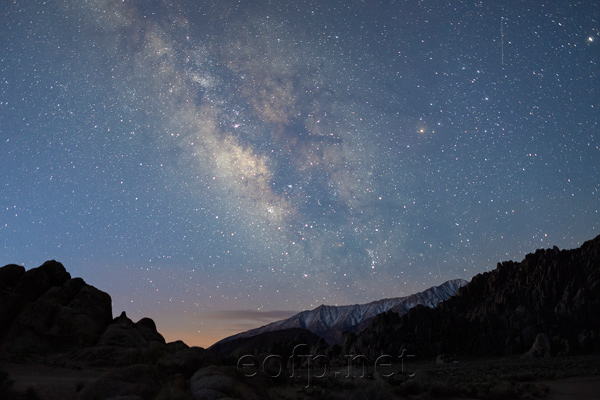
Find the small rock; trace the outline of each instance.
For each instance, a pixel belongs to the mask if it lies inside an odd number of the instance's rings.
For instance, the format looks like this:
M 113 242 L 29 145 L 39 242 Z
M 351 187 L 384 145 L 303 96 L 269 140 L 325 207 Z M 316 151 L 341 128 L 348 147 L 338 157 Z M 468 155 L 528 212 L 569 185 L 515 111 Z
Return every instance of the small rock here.
M 528 352 L 524 354 L 524 357 L 539 358 L 543 358 L 550 357 L 550 342 L 546 334 L 542 333 L 539 333 L 536 338 L 531 348 Z

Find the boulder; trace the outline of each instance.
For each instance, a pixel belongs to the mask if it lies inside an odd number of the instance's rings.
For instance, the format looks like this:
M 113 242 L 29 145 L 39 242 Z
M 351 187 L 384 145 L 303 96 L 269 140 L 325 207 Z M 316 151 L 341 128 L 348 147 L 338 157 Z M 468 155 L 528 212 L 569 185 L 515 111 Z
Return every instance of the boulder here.
M 550 341 L 547 336 L 547 335 L 543 333 L 539 333 L 536 338 L 530 350 L 524 354 L 524 357 L 533 358 L 543 358 L 550 357 Z
M 61 285 L 72 277 L 69 274 L 61 263 L 52 260 L 46 262 L 39 267 L 27 271 L 21 276 L 14 289 L 15 293 L 27 301 L 34 301 L 44 293 L 52 286 L 63 286 Z
M 137 323 L 128 318 L 124 311 L 120 316 L 116 317 L 105 329 L 95 346 L 82 349 L 75 354 L 74 360 L 83 364 L 96 367 L 119 367 L 137 364 L 155 364 L 165 356 L 170 355 L 169 350 L 162 336 L 156 330 L 155 322 L 148 318 L 144 318 Z
M 0 268 L 0 294 L 5 288 L 14 286 L 16 283 L 25 272 L 25 268 L 21 266 L 13 264 L 10 264 Z
M 106 327 L 112 319 L 112 302 L 109 295 L 87 284 L 80 278 L 71 279 L 70 274 L 65 270 L 63 265 L 55 261 L 48 261 L 41 266 L 24 272 L 15 266 L 2 267 L 0 275 L 8 277 L 3 283 L 3 294 L 0 298 L 0 350 L 13 353 L 45 353 L 77 349 L 95 344 Z
M 167 344 L 164 338 L 158 331 L 155 322 L 151 319 L 146 317 L 141 319 L 135 324 L 136 328 L 141 334 L 146 341 L 151 342 L 158 342 L 162 344 Z
M 446 354 L 441 354 L 437 356 L 435 362 L 437 364 L 442 364 L 453 363 L 453 359 L 450 355 Z
M 167 349 L 169 353 L 174 354 L 178 352 L 189 348 L 190 347 L 183 342 L 184 341 L 178 340 L 176 341 L 167 343 Z
M 157 342 L 163 345 L 166 345 L 164 338 L 156 329 L 154 321 L 149 318 L 144 318 L 135 323 L 127 317 L 126 313 L 122 312 L 120 316 L 114 319 L 104 332 L 98 343 L 99 346 L 112 346 L 134 348 L 147 348 L 151 342 Z
M 137 329 L 135 324 L 126 315 L 124 311 L 120 316 L 114 319 L 113 321 L 106 329 L 99 340 L 98 345 L 104 347 L 109 346 L 133 348 L 148 348 L 148 342 L 144 337 L 141 332 Z
M 27 271 L 23 267 L 12 264 L 0 268 L 0 340 L 8 332 L 13 321 L 28 304 L 36 300 L 44 293 L 53 286 L 58 286 L 62 285 L 62 281 L 70 278 L 70 276 L 61 264 L 54 261 L 48 261 L 41 266 Z

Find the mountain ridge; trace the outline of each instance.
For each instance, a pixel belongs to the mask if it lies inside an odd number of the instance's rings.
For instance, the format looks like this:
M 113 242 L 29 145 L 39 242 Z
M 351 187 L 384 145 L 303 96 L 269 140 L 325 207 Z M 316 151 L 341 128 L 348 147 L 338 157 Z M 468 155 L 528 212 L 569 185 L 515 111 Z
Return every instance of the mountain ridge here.
M 388 313 L 378 315 L 369 327 L 356 335 L 349 333 L 343 339 L 342 352 L 353 352 L 375 356 L 382 353 L 391 354 L 407 349 L 421 356 L 432 357 L 442 354 L 453 354 L 465 356 L 507 356 L 519 354 L 536 357 L 545 357 L 557 355 L 586 354 L 600 351 L 600 235 L 575 249 L 561 250 L 557 247 L 537 250 L 529 254 L 520 262 L 508 261 L 498 263 L 496 269 L 478 274 L 456 295 L 435 308 L 415 307 L 401 317 Z
M 266 332 L 252 337 L 226 342 L 219 352 L 186 346 L 182 341 L 167 343 L 149 317 L 134 322 L 124 314 L 112 319 L 112 303 L 109 295 L 70 275 L 60 263 L 51 260 L 30 271 L 13 264 L 0 268 L 0 360 L 7 371 L 0 369 L 0 398 L 15 399 L 30 398 L 38 390 L 54 390 L 51 398 L 93 400 L 101 398 L 163 398 L 194 399 L 217 398 L 272 399 L 281 398 L 283 383 L 297 389 L 302 398 L 315 398 L 318 393 L 332 393 L 332 398 L 376 397 L 387 398 L 422 393 L 426 398 L 437 392 L 455 397 L 473 397 L 532 398 L 532 380 L 598 374 L 600 347 L 600 240 L 599 236 L 576 249 L 560 250 L 556 247 L 530 253 L 520 262 L 508 261 L 499 263 L 496 269 L 476 275 L 453 296 L 432 308 L 422 304 L 414 306 L 401 317 L 393 307 L 409 307 L 411 296 L 406 296 L 396 305 L 389 299 L 348 307 L 349 321 L 369 325 L 361 331 L 344 333 L 340 343 L 331 347 L 322 338 L 303 328 Z M 361 382 L 355 375 L 346 384 L 335 383 L 334 367 L 350 371 L 348 355 L 356 355 L 357 363 L 376 363 L 383 354 L 400 359 L 388 381 L 380 374 Z M 312 315 L 309 309 L 302 320 L 309 326 L 328 326 L 344 317 L 339 309 L 322 305 Z M 308 381 L 295 371 L 314 371 L 317 358 L 332 375 L 332 380 L 321 381 L 315 391 L 308 391 Z M 431 365 L 409 376 L 404 374 L 404 354 L 427 361 L 418 366 Z M 63 374 L 85 371 L 75 386 L 72 379 L 50 389 L 44 382 L 57 382 L 57 369 Z M 432 288 L 422 301 L 444 295 L 453 285 Z M 21 384 L 19 393 L 11 393 L 9 376 Z M 388 308 L 369 321 L 367 310 Z M 31 376 L 44 377 L 44 381 L 31 382 Z M 451 363 L 447 368 L 437 364 Z
M 382 299 L 363 304 L 358 304 L 339 306 L 320 305 L 314 309 L 302 311 L 289 318 L 273 322 L 266 325 L 233 335 L 223 339 L 214 344 L 211 349 L 229 341 L 244 338 L 250 338 L 265 332 L 272 332 L 287 329 L 298 328 L 305 329 L 322 337 L 330 344 L 338 343 L 344 331 L 358 332 L 367 327 L 375 316 L 391 310 L 401 315 L 416 305 L 421 305 L 432 307 L 456 294 L 459 289 L 468 283 L 465 279 L 457 278 L 417 293 L 402 297 Z

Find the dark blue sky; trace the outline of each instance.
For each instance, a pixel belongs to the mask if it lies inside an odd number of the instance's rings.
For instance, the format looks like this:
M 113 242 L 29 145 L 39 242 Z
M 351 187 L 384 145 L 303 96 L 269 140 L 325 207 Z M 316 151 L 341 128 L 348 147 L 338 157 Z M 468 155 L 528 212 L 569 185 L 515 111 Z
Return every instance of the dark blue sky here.
M 192 344 L 207 345 L 224 336 L 320 304 L 350 304 L 406 295 L 457 277 L 467 278 L 542 247 L 572 248 L 599 234 L 600 145 L 599 118 L 600 7 L 593 2 L 391 1 L 85 1 L 5 1 L 0 7 L 0 148 L 3 156 L 0 180 L 0 264 L 17 263 L 32 268 L 51 258 L 63 262 L 69 271 L 112 295 L 116 314 L 124 309 L 134 319 L 150 315 L 169 339 L 182 338 Z

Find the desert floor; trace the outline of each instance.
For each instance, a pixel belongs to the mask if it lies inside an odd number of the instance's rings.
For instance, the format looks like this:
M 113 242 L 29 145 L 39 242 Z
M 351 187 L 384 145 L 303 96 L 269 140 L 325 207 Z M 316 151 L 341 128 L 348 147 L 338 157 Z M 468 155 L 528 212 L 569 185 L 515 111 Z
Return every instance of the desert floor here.
M 600 355 L 593 356 L 557 357 L 542 359 L 525 359 L 518 357 L 466 360 L 445 364 L 436 364 L 432 361 L 416 361 L 405 366 L 402 372 L 398 371 L 392 378 L 382 378 L 368 369 L 365 377 L 357 376 L 353 379 L 344 379 L 344 373 L 335 374 L 335 370 L 328 371 L 327 376 L 321 379 L 312 378 L 308 386 L 306 371 L 300 371 L 298 378 L 261 384 L 273 399 L 366 399 L 370 400 L 387 399 L 432 399 L 436 398 L 457 399 L 538 398 L 552 400 L 575 399 L 600 399 Z M 79 398 L 78 394 L 85 385 L 101 376 L 107 369 L 80 368 L 72 366 L 68 368 L 42 363 L 21 363 L 13 361 L 0 363 L 0 369 L 8 372 L 12 385 L 12 392 L 19 398 L 32 398 L 26 391 L 34 391 L 40 400 L 74 400 Z M 315 375 L 321 375 L 320 371 L 311 371 Z

